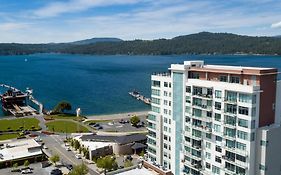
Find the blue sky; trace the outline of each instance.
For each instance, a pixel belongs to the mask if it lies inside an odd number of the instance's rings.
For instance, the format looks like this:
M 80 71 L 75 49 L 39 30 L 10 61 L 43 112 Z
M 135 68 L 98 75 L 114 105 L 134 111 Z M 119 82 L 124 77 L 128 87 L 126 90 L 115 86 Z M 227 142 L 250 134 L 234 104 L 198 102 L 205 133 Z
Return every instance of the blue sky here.
M 0 42 L 42 43 L 49 42 L 65 42 L 95 37 L 118 37 L 125 40 L 142 39 L 147 39 L 170 38 L 180 35 L 184 35 L 203 31 L 218 32 L 225 32 L 255 36 L 272 36 L 281 34 L 281 0 L 0 0 Z

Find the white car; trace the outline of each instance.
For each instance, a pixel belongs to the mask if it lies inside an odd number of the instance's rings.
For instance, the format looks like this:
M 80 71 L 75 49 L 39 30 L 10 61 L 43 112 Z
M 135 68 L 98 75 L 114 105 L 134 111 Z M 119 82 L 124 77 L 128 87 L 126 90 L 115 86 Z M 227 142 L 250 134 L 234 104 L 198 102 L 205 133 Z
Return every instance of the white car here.
M 75 156 L 77 159 L 81 159 L 81 155 L 80 154 L 76 154 Z

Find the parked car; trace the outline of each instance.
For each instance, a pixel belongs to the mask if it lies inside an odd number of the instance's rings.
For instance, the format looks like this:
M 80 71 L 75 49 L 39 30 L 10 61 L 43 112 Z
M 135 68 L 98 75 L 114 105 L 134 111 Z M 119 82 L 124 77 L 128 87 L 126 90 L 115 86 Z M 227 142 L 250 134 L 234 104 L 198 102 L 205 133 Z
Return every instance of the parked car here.
M 24 169 L 26 170 L 22 170 L 21 173 L 22 174 L 28 174 L 33 173 L 31 169 Z
M 62 171 L 58 169 L 53 169 L 50 173 L 50 175 L 63 175 Z
M 81 155 L 80 154 L 76 154 L 75 156 L 77 159 L 81 159 Z
M 71 151 L 70 147 L 66 147 L 67 152 L 68 151 Z
M 70 172 L 73 168 L 73 165 L 69 164 L 66 164 L 65 166 Z

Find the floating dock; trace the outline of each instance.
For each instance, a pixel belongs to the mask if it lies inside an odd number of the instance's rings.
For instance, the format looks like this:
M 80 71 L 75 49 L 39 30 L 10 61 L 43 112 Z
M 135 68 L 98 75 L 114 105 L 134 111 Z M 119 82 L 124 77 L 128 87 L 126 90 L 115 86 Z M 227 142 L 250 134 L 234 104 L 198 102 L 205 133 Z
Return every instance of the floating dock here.
M 130 95 L 136 99 L 141 101 L 145 103 L 146 104 L 150 105 L 151 103 L 151 99 L 146 97 L 142 95 L 137 91 L 133 90 L 135 91 L 129 92 L 128 91 L 129 95 Z
M 3 87 L 7 89 L 7 90 L 4 94 L 0 94 L 3 112 L 9 115 L 13 115 L 17 117 L 20 117 L 33 115 L 42 114 L 43 109 L 43 105 L 35 99 L 32 95 L 32 90 L 28 89 L 27 90 L 26 92 L 23 92 L 16 88 L 8 85 L 2 84 L 0 84 L 0 87 Z M 34 109 L 30 104 L 29 106 L 29 102 L 33 103 L 38 106 L 39 110 Z

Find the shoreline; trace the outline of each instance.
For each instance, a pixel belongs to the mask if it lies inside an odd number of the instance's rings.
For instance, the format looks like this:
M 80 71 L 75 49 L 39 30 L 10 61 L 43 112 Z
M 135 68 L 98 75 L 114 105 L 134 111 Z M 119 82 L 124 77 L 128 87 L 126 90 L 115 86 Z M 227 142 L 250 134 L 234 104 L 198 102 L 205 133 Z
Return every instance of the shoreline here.
M 137 115 L 139 117 L 144 117 L 148 114 L 149 110 L 146 110 L 142 111 L 136 111 L 120 113 L 99 115 L 90 115 L 84 116 L 88 119 L 86 120 L 110 120 L 121 119 L 125 119 L 129 118 L 133 115 Z

